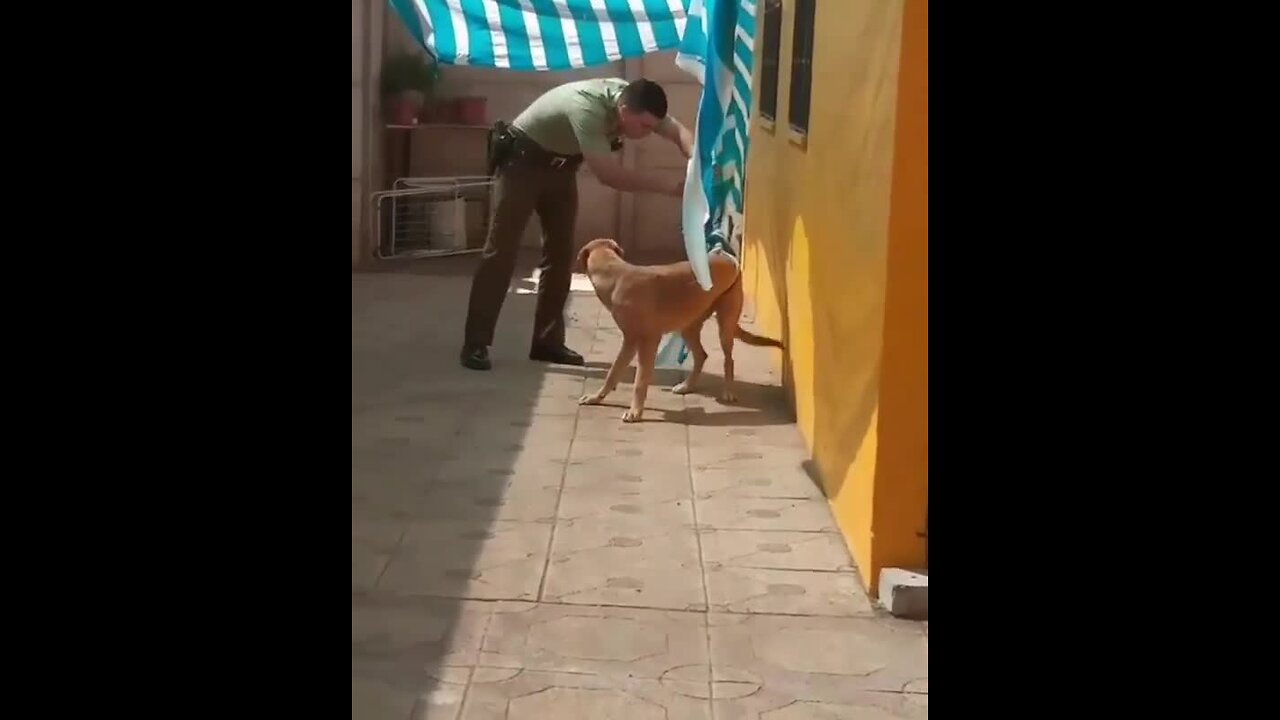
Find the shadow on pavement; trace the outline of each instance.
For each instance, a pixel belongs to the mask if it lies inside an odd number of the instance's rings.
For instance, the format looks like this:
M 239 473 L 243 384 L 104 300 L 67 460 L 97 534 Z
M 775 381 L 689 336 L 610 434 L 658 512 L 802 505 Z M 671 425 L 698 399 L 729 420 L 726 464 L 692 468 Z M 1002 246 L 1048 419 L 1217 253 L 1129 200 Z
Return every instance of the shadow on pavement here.
M 432 705 L 456 702 L 476 657 L 490 599 L 538 599 L 561 485 L 583 379 L 547 374 L 547 366 L 527 359 L 536 296 L 511 293 L 506 297 L 492 353 L 495 369 L 488 373 L 465 370 L 457 362 L 474 257 L 462 257 L 383 265 L 352 277 L 352 718 L 408 717 L 428 714 Z M 586 353 L 596 318 L 574 319 L 571 299 L 569 344 Z

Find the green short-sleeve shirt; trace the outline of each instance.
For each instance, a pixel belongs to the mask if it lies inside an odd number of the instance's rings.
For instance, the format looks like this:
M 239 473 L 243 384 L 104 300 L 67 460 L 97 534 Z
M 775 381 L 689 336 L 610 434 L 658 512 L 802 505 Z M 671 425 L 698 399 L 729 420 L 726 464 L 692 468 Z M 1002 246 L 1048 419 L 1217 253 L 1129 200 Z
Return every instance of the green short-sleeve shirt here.
M 618 97 L 629 82 L 615 78 L 599 78 L 570 82 L 548 90 L 523 111 L 511 124 L 545 149 L 558 154 L 598 153 L 607 155 L 611 150 L 611 142 L 617 136 L 616 123 Z

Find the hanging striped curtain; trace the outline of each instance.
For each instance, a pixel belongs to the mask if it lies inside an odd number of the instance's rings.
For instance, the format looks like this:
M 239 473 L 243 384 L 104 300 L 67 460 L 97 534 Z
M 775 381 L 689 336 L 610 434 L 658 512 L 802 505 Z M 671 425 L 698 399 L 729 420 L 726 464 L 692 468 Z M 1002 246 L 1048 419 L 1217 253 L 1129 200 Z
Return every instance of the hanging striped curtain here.
M 585 68 L 679 47 L 686 21 L 689 0 L 388 0 L 415 39 L 444 65 L 468 65 L 526 71 L 555 71 Z
M 725 243 L 721 230 L 726 212 L 742 209 L 743 178 L 748 146 L 748 126 L 757 0 L 387 0 L 415 39 L 444 65 L 467 65 L 523 71 L 555 71 L 585 68 L 662 51 L 677 50 L 677 64 L 704 85 L 695 125 L 696 149 L 687 174 L 682 223 L 687 255 L 702 286 L 709 289 L 708 249 Z
M 748 145 L 748 121 L 752 98 L 751 84 L 755 27 L 756 0 L 690 0 L 689 18 L 676 59 L 677 65 L 699 79 L 703 85 L 696 125 L 696 151 L 686 181 L 682 225 L 687 255 L 701 286 L 710 289 L 711 283 L 706 253 L 717 245 L 727 249 L 727 238 L 723 236 L 725 217 L 728 212 L 741 212 L 744 174 Z
M 703 84 L 695 130 L 696 150 L 689 164 L 682 206 L 682 231 L 686 254 L 698 282 L 705 290 L 712 287 L 709 265 L 710 253 L 720 249 L 734 256 L 740 248 L 732 248 L 725 219 L 730 212 L 741 212 L 745 162 L 747 155 L 756 8 L 756 0 L 690 0 L 689 17 L 675 63 L 698 79 Z M 661 344 L 655 365 L 660 368 L 675 368 L 684 364 L 690 353 L 680 333 L 669 333 Z

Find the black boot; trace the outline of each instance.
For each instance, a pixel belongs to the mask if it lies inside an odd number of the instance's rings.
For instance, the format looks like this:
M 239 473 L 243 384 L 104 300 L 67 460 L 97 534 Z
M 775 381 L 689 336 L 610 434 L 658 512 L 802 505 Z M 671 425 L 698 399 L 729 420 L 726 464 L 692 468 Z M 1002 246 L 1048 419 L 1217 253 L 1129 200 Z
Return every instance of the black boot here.
M 491 369 L 491 363 L 486 346 L 464 346 L 460 356 L 461 364 L 465 367 L 474 370 L 486 371 Z
M 530 359 L 540 361 L 558 364 L 576 366 L 585 366 L 585 361 L 581 355 L 562 345 L 560 346 L 534 346 L 530 352 Z

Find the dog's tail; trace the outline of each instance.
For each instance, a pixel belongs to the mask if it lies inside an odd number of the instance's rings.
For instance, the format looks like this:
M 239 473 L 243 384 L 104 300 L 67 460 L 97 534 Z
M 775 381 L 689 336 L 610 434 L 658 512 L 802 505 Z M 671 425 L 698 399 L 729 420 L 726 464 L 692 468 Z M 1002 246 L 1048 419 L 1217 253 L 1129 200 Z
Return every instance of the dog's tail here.
M 739 325 L 736 330 L 735 337 L 740 340 L 749 345 L 760 347 L 775 347 L 781 349 L 785 349 L 783 343 L 779 341 L 752 333 L 744 329 Z

